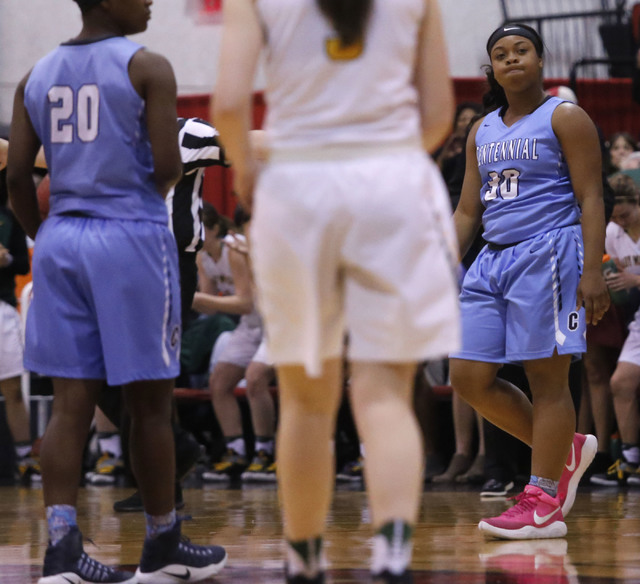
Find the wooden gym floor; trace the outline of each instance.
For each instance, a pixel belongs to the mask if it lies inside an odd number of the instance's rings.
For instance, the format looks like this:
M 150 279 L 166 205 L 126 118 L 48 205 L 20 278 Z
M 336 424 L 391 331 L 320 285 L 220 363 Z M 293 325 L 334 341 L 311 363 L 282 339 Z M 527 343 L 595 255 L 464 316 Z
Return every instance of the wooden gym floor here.
M 487 541 L 476 528 L 480 517 L 498 514 L 512 503 L 505 500 L 481 501 L 477 491 L 464 487 L 443 487 L 427 486 L 423 496 L 421 516 L 416 531 L 413 569 L 416 584 L 492 584 L 513 583 L 566 584 L 640 583 L 640 489 L 581 488 L 573 510 L 567 521 L 569 532 L 565 539 L 515 542 Z M 282 583 L 281 524 L 275 485 L 245 485 L 235 488 L 210 487 L 206 485 L 184 490 L 186 506 L 180 513 L 191 515 L 193 520 L 183 523 L 183 532 L 196 543 L 215 543 L 226 546 L 229 556 L 227 567 L 211 583 Z M 39 488 L 0 487 L 0 584 L 32 584 L 38 580 L 47 539 L 41 493 Z M 112 511 L 112 503 L 131 493 L 131 489 L 112 487 L 87 487 L 80 490 L 79 523 L 85 537 L 93 541 L 85 543 L 86 552 L 105 563 L 132 568 L 138 562 L 144 530 L 142 513 L 117 514 Z M 330 564 L 329 583 L 340 584 L 368 582 L 368 571 L 370 526 L 365 496 L 361 488 L 337 487 L 329 524 L 327 553 Z

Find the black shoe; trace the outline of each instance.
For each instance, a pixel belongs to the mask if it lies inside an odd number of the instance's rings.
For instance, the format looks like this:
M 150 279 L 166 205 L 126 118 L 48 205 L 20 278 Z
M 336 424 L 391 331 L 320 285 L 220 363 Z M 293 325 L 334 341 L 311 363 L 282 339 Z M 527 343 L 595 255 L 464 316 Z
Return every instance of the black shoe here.
M 66 584 L 70 583 L 87 584 L 134 584 L 136 580 L 134 573 L 122 571 L 106 566 L 91 558 L 83 551 L 82 536 L 78 528 L 74 526 L 69 533 L 55 546 L 50 544 L 47 548 L 44 561 L 43 577 L 38 580 L 38 584 Z
M 386 570 L 376 575 L 372 575 L 373 584 L 413 584 L 413 579 L 410 571 L 406 570 L 401 574 L 397 575 Z
M 483 497 L 505 497 L 510 490 L 514 488 L 514 481 L 501 481 L 494 479 L 490 479 L 485 482 L 481 489 L 480 496 Z
M 156 584 L 160 582 L 196 582 L 217 574 L 225 566 L 227 555 L 223 547 L 215 545 L 201 546 L 193 544 L 186 538 L 181 536 L 180 521 L 179 519 L 173 528 L 153 539 L 147 538 L 144 543 L 141 560 L 135 575 L 139 584 Z
M 191 433 L 179 427 L 174 426 L 175 453 L 176 459 L 176 480 L 180 481 L 185 477 L 197 462 L 204 451 L 204 448 Z
M 112 505 L 115 512 L 142 512 L 144 509 L 140 492 L 136 490 L 132 495 L 122 500 L 116 502 Z M 175 485 L 175 509 L 178 510 L 182 509 L 184 505 L 182 489 L 179 483 Z

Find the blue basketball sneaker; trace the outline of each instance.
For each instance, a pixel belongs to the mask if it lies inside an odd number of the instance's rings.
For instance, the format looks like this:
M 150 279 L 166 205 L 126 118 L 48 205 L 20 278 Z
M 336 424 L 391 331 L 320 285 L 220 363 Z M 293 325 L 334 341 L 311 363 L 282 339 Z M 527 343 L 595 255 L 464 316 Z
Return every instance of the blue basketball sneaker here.
M 215 575 L 221 571 L 227 561 L 227 555 L 224 548 L 216 545 L 202 546 L 193 544 L 186 538 L 182 536 L 180 526 L 182 520 L 178 520 L 172 529 L 152 539 L 146 538 L 144 544 L 139 567 L 136 573 L 137 583 L 142 584 L 174 584 L 178 582 L 196 582 Z
M 42 578 L 38 579 L 38 584 L 136 584 L 136 579 L 133 573 L 118 570 L 104 565 L 88 556 L 83 550 L 82 535 L 77 527 L 73 527 L 69 533 L 55 546 L 49 545 L 46 551 Z

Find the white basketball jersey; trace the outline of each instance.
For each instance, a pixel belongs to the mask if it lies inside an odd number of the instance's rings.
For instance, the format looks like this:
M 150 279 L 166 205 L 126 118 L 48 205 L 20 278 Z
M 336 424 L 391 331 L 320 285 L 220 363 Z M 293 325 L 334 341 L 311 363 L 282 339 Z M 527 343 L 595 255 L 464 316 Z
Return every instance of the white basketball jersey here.
M 606 231 L 605 249 L 607 254 L 616 259 L 624 266 L 624 270 L 634 274 L 640 274 L 640 240 L 636 242 L 630 237 L 620 225 L 610 221 L 607 226 Z
M 229 249 L 226 240 L 223 244 L 221 256 L 217 262 L 204 250 L 197 252 L 201 255 L 202 261 L 202 265 L 205 275 L 214 283 L 219 294 L 225 296 L 235 294 L 235 288 L 228 256 Z
M 343 49 L 330 23 L 320 11 L 315 0 L 256 0 L 257 9 L 265 31 L 266 61 L 267 133 L 272 150 L 336 145 L 370 144 L 419 140 L 421 133 L 416 90 L 412 83 L 416 58 L 417 37 L 425 11 L 425 0 L 374 0 L 363 44 Z

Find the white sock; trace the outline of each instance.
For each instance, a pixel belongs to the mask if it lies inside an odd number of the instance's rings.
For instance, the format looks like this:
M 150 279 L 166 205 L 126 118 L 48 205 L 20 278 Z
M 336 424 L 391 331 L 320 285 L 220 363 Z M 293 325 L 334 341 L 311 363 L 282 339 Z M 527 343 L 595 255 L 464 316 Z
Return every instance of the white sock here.
M 323 542 L 321 537 L 319 537 L 295 542 L 285 541 L 285 552 L 287 572 L 290 576 L 296 576 L 300 575 L 308 579 L 314 579 L 318 574 L 326 569 L 326 561 L 323 550 Z
M 627 448 L 623 448 L 622 453 L 625 460 L 629 463 L 636 465 L 640 464 L 640 448 L 638 445 L 634 445 Z
M 15 447 L 16 456 L 19 458 L 24 458 L 28 456 L 31 452 L 32 448 L 31 444 L 19 444 L 21 445 L 16 444 Z
M 274 442 L 273 438 L 257 438 L 255 444 L 255 452 L 263 451 L 269 455 L 273 455 L 274 449 Z
M 412 528 L 406 522 L 399 520 L 395 520 L 384 525 L 374 537 L 373 546 L 372 564 L 371 571 L 374 575 L 387 571 L 395 575 L 400 575 L 408 569 L 411 562 L 412 552 Z
M 115 458 L 122 458 L 122 450 L 120 437 L 118 433 L 104 433 L 101 437 L 99 434 L 98 441 L 101 454 L 107 453 L 111 454 Z
M 246 448 L 244 438 L 238 437 L 226 443 L 226 448 L 232 450 L 241 456 L 246 456 Z

